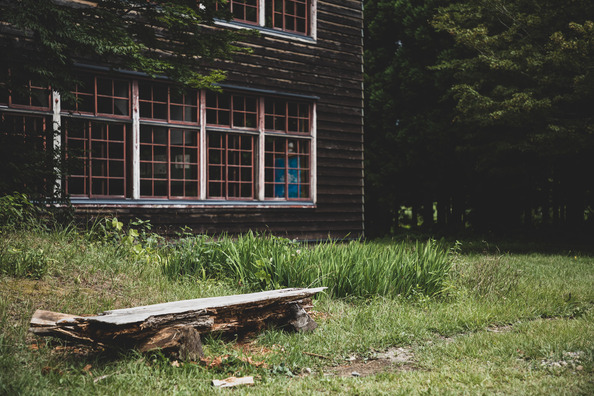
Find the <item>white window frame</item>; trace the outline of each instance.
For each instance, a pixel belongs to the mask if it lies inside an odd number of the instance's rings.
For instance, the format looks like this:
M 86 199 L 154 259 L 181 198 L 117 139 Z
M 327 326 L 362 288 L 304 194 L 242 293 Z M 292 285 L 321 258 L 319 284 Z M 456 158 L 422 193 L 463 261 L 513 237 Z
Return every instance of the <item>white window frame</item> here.
M 295 41 L 299 41 L 309 43 L 313 43 L 317 42 L 317 0 L 310 0 L 309 19 L 309 32 L 307 35 L 303 35 L 271 28 L 265 26 L 265 0 L 259 0 L 258 7 L 259 12 L 257 25 L 253 24 L 245 23 L 238 21 L 228 21 L 216 20 L 214 24 L 224 27 L 239 29 L 256 29 L 262 34 L 275 37 L 283 38 L 287 38 Z

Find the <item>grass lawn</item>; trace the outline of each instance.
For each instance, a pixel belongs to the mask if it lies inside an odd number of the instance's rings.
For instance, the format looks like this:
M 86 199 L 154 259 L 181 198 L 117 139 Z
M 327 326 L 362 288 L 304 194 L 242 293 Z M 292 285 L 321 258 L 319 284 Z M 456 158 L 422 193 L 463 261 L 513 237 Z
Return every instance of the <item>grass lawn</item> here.
M 594 257 L 577 253 L 557 254 L 462 253 L 450 256 L 452 264 L 441 287 L 446 291 L 435 296 L 412 288 L 402 295 L 394 294 L 338 297 L 328 295 L 315 299 L 313 316 L 320 326 L 311 334 L 293 334 L 271 328 L 247 340 L 224 340 L 210 335 L 203 338 L 206 356 L 212 364 L 170 361 L 159 354 L 116 353 L 34 337 L 27 332 L 29 319 L 37 308 L 73 314 L 91 314 L 111 309 L 169 301 L 246 292 L 245 285 L 231 276 L 190 275 L 171 276 L 171 257 L 166 259 L 161 247 L 126 245 L 126 234 L 116 241 L 94 240 L 72 229 L 55 232 L 3 230 L 0 236 L 0 394 L 227 394 L 370 394 L 594 394 Z M 255 376 L 255 385 L 230 389 L 214 389 L 210 381 L 231 376 Z M 265 285 L 286 286 L 286 282 L 267 276 L 267 270 L 256 277 Z M 366 244 L 364 254 L 385 248 L 388 242 Z M 261 261 L 256 261 L 257 270 L 263 269 Z M 323 252 L 319 260 L 329 260 Z

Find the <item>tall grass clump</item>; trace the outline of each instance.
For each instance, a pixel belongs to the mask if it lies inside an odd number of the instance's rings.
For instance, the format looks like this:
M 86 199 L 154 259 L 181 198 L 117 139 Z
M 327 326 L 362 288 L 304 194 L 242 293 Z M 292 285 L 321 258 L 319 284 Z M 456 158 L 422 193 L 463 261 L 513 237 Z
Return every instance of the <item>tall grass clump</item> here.
M 203 279 L 212 278 L 230 279 L 250 291 L 287 287 L 328 287 L 328 294 L 337 297 L 355 296 L 364 297 L 377 295 L 390 296 L 420 294 L 434 296 L 445 292 L 448 275 L 452 265 L 451 252 L 432 241 L 427 242 L 382 244 L 356 241 L 347 243 L 327 242 L 310 247 L 287 239 L 271 236 L 260 236 L 249 233 L 233 239 L 227 236 L 216 238 L 202 236 L 181 238 L 171 249 L 163 271 L 171 278 L 190 276 Z

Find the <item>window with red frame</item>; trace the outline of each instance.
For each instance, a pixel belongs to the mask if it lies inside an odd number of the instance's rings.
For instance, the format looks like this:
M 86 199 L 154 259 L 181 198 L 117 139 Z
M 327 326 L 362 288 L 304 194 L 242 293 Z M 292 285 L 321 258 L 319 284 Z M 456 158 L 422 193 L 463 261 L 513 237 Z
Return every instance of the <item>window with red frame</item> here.
M 69 158 L 76 158 L 75 164 L 67 180 L 67 193 L 73 196 L 102 197 L 126 197 L 126 137 L 129 126 L 122 123 L 93 121 L 71 118 L 66 118 L 63 123 L 66 139 L 66 145 Z
M 208 190 L 207 194 L 208 198 L 234 199 L 254 199 L 254 153 L 256 141 L 256 136 L 244 134 L 235 134 L 219 132 L 209 132 L 208 137 Z
M 174 87 L 170 87 L 164 84 L 156 84 L 145 82 L 139 82 L 139 91 L 140 117 L 146 119 L 162 120 L 174 123 L 196 123 L 198 120 L 198 90 L 183 91 Z
M 0 134 L 7 137 L 6 142 L 18 145 L 23 144 L 39 150 L 45 150 L 50 143 L 53 135 L 51 117 L 41 115 L 19 114 L 0 112 Z
M 272 199 L 297 200 L 310 198 L 310 144 L 309 140 L 277 137 L 266 137 L 265 144 L 265 198 Z
M 140 136 L 140 197 L 163 198 L 195 198 L 199 196 L 199 173 L 198 169 L 199 147 L 199 131 L 192 129 L 170 128 L 163 126 L 157 126 L 141 125 Z
M 73 96 L 73 100 L 65 100 L 62 105 L 63 111 L 120 117 L 125 118 L 130 118 L 131 88 L 129 81 L 98 76 L 81 75 L 76 77 L 80 82 L 76 84 L 75 90 L 71 92 Z
M 309 32 L 309 26 L 310 0 L 265 0 L 266 26 L 284 31 L 307 35 Z
M 230 0 L 229 3 L 230 10 L 233 15 L 235 21 L 240 21 L 250 23 L 258 24 L 259 8 L 259 4 L 260 0 Z
M 47 111 L 51 109 L 51 90 L 47 87 L 41 86 L 31 81 L 27 81 L 22 89 L 16 89 L 11 92 L 7 92 L 0 95 L 4 95 L 4 99 L 9 106 L 28 108 L 33 108 Z
M 207 92 L 206 99 L 206 124 L 232 128 L 243 128 L 256 129 L 258 126 L 258 97 L 235 94 Z
M 269 131 L 274 131 L 287 133 L 310 134 L 311 116 L 311 108 L 310 104 L 290 101 L 272 98 L 265 98 L 265 129 Z

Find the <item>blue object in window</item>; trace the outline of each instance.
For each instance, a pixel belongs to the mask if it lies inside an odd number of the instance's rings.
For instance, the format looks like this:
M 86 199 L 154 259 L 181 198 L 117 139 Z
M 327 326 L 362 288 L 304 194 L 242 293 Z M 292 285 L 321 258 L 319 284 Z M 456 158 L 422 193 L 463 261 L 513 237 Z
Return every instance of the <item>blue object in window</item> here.
M 300 198 L 300 171 L 299 167 L 300 163 L 300 159 L 297 155 L 289 158 L 288 163 L 289 163 L 288 176 L 288 198 Z M 276 198 L 287 198 L 285 192 L 285 178 L 286 170 L 284 158 L 277 158 L 275 162 L 274 183 L 275 181 L 274 196 Z

